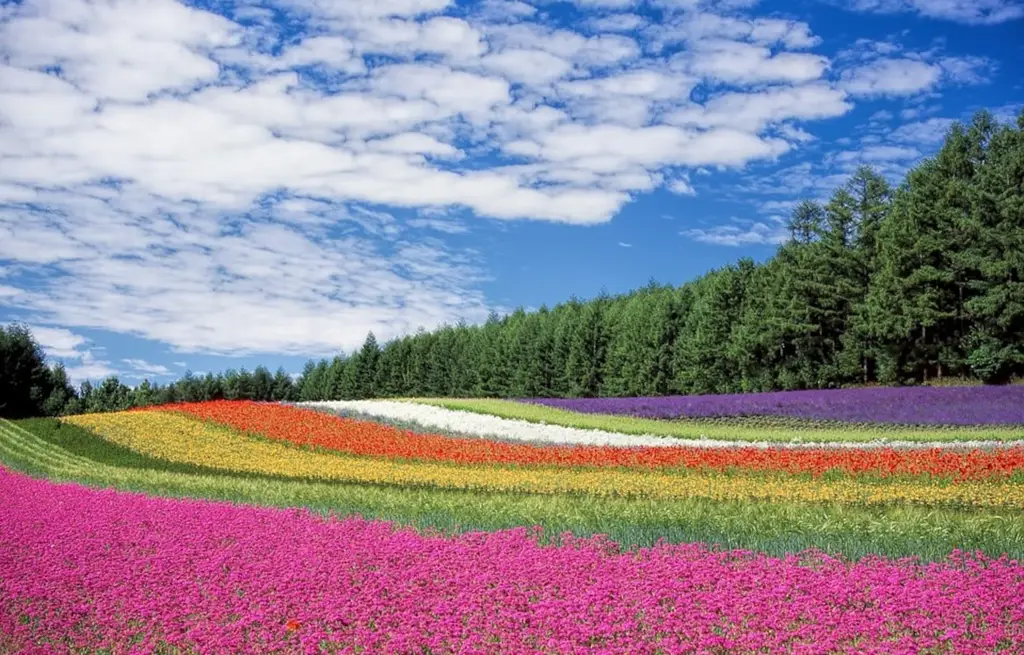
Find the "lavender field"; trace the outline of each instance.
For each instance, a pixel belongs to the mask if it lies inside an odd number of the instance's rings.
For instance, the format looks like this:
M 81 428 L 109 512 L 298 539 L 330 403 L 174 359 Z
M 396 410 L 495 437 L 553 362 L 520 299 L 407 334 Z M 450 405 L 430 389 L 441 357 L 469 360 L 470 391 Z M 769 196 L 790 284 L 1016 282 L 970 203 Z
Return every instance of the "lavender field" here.
M 1004 386 L 942 387 L 885 387 L 716 395 L 621 398 L 564 398 L 530 399 L 526 402 L 583 413 L 622 415 L 661 419 L 775 416 L 809 420 L 912 425 L 1024 425 L 1024 385 Z

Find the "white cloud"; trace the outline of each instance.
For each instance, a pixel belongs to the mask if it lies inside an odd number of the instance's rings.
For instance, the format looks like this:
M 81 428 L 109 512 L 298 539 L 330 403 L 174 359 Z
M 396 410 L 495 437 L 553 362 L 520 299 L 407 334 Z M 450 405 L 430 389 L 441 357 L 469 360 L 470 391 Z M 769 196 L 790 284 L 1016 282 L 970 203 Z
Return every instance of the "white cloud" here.
M 468 232 L 469 228 L 460 222 L 452 220 L 445 220 L 438 218 L 433 218 L 426 217 L 422 218 L 411 219 L 406 223 L 411 227 L 431 230 L 448 234 L 463 234 Z
M 839 5 L 858 11 L 882 13 L 915 12 L 928 17 L 970 24 L 996 24 L 1011 21 L 1024 17 L 1024 6 L 1015 0 L 855 0 L 851 2 L 843 0 Z
M 166 376 L 171 375 L 171 370 L 162 365 L 151 363 L 141 359 L 128 358 L 121 361 L 130 367 L 130 371 L 131 377 L 139 377 L 148 375 L 155 376 Z
M 88 342 L 87 338 L 62 328 L 57 328 L 35 325 L 31 325 L 30 329 L 32 334 L 47 356 L 58 358 L 67 358 L 76 359 L 82 356 L 81 347 Z
M 462 19 L 441 16 L 421 22 L 413 20 L 393 19 L 359 23 L 355 31 L 356 48 L 362 53 L 381 53 L 391 56 L 424 53 L 436 53 L 459 60 L 470 59 L 481 55 L 486 49 L 481 33 Z
M 937 62 L 942 68 L 947 78 L 953 82 L 963 84 L 983 84 L 989 82 L 989 76 L 995 69 L 994 63 L 987 58 L 974 56 L 966 57 L 943 57 Z
M 846 151 L 838 153 L 835 157 L 835 161 L 842 164 L 857 163 L 867 163 L 906 160 L 920 158 L 920 152 L 913 148 L 898 146 L 871 146 L 858 151 Z
M 87 380 L 96 383 L 112 375 L 118 375 L 120 371 L 112 367 L 109 361 L 97 359 L 88 351 L 82 358 L 80 363 L 66 368 L 66 373 L 70 381 L 73 383 L 79 384 Z
M 935 145 L 942 142 L 953 120 L 945 118 L 932 118 L 927 120 L 904 124 L 893 131 L 888 135 L 889 139 L 896 142 L 923 145 Z
M 502 74 L 511 81 L 535 85 L 546 84 L 561 78 L 568 74 L 573 68 L 573 64 L 569 61 L 543 50 L 533 49 L 510 49 L 486 57 L 481 61 L 483 68 L 489 71 Z
M 687 69 L 708 78 L 728 82 L 751 84 L 761 82 L 789 82 L 798 83 L 811 81 L 820 78 L 828 66 L 828 60 L 822 56 L 804 53 L 781 52 L 773 55 L 769 47 L 736 41 L 711 40 L 701 42 L 681 56 L 691 60 Z
M 276 4 L 288 7 L 299 13 L 309 14 L 336 19 L 362 19 L 396 17 L 410 17 L 439 12 L 453 4 L 453 0 L 375 0 L 371 2 L 364 2 L 348 0 L 277 0 Z
M 534 15 L 538 10 L 528 3 L 517 0 L 484 0 L 474 4 L 475 16 L 483 20 L 492 21 L 512 21 Z
M 633 6 L 639 4 L 639 0 L 572 0 L 574 4 L 583 7 L 589 7 L 608 8 L 621 9 Z
M 269 59 L 266 63 L 271 66 L 281 69 L 307 65 L 324 65 L 333 68 L 354 73 L 362 71 L 364 67 L 362 60 L 356 56 L 354 44 L 347 38 L 337 35 L 331 36 L 318 36 L 305 39 L 301 42 L 284 50 L 279 59 L 275 60 Z
M 817 139 L 814 135 L 796 126 L 788 124 L 783 124 L 777 130 L 779 135 L 788 140 L 799 143 L 808 143 Z
M 894 96 L 911 95 L 931 89 L 939 82 L 943 71 L 940 66 L 909 58 L 897 59 L 879 59 L 863 66 L 849 69 L 842 74 L 841 87 L 854 96 Z
M 120 100 L 144 100 L 148 94 L 166 90 L 188 90 L 197 84 L 217 80 L 219 67 L 207 55 L 212 48 L 236 44 L 239 30 L 235 24 L 222 17 L 168 0 L 132 1 L 90 4 L 88 8 L 73 0 L 66 2 L 28 3 L 20 19 L 0 24 L 0 42 L 11 66 L 25 68 L 61 67 L 62 77 L 82 91 L 98 98 Z
M 759 131 L 770 125 L 796 119 L 808 120 L 841 116 L 853 108 L 845 93 L 824 84 L 817 83 L 803 86 L 773 86 L 754 92 L 730 92 L 715 97 L 703 105 L 692 105 L 678 110 L 665 117 L 668 122 L 679 125 L 690 125 L 702 127 L 729 127 L 751 131 Z
M 681 42 L 694 43 L 710 39 L 744 40 L 763 45 L 781 45 L 793 49 L 809 48 L 821 44 L 821 39 L 812 34 L 807 23 L 780 19 L 748 19 L 731 16 L 725 16 L 707 11 L 689 11 L 661 23 L 650 30 L 656 45 L 663 46 Z
M 690 181 L 688 176 L 684 175 L 671 181 L 667 186 L 668 190 L 677 195 L 696 196 L 696 191 Z
M 774 221 L 770 223 L 745 221 L 740 225 L 725 225 L 706 228 L 696 228 L 685 230 L 680 234 L 696 241 L 714 245 L 736 247 L 752 245 L 780 244 L 785 242 L 789 237 L 788 231 L 780 222 Z
M 877 42 L 860 41 L 856 49 L 843 53 L 844 59 L 857 58 L 865 62 L 843 70 L 839 85 L 854 96 L 908 96 L 932 90 L 941 82 L 956 84 L 981 84 L 987 82 L 995 67 L 995 63 L 984 57 L 970 56 L 966 57 L 936 56 L 936 52 L 916 53 L 907 53 L 899 57 L 882 56 L 881 44 Z M 888 52 L 898 51 L 898 47 L 893 46 Z
M 586 23 L 591 30 L 602 32 L 626 32 L 635 30 L 647 24 L 647 21 L 642 17 L 636 14 L 630 13 L 617 13 L 596 17 L 591 19 Z
M 185 362 L 176 361 L 172 363 L 178 367 L 183 368 L 187 368 L 187 363 Z

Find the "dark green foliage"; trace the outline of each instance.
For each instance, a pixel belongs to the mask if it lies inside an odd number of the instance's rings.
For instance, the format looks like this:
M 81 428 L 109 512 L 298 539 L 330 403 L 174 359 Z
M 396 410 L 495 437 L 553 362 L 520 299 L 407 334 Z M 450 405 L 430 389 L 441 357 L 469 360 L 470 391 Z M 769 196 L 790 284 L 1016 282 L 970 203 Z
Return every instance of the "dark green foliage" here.
M 15 324 L 8 327 L 0 326 L 0 417 L 15 418 L 37 415 L 42 413 L 54 390 L 54 372 L 47 368 L 44 354 L 26 326 Z

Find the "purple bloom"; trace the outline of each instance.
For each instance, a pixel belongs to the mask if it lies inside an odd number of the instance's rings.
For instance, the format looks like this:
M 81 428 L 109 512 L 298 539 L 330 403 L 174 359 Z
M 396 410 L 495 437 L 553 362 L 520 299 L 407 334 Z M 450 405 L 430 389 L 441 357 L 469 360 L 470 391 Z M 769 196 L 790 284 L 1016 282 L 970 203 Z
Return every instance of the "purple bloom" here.
M 760 416 L 772 416 L 819 420 L 917 425 L 997 425 L 1024 424 L 1024 385 L 1009 386 L 872 388 L 797 391 L 744 394 L 632 398 L 532 399 L 528 402 L 584 413 L 616 414 L 658 419 Z

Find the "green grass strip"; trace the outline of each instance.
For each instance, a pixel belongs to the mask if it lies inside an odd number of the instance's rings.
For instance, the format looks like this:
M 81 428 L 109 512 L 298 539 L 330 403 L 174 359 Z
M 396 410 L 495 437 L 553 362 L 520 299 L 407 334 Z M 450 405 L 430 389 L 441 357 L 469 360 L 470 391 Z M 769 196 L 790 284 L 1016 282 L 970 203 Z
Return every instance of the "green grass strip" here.
M 252 478 L 116 466 L 82 457 L 44 439 L 9 429 L 0 429 L 0 460 L 5 466 L 41 477 L 173 497 L 199 498 L 282 507 L 305 507 L 319 512 L 382 519 L 448 533 L 539 525 L 551 539 L 566 531 L 579 535 L 606 534 L 626 547 L 649 546 L 662 539 L 672 542 L 700 541 L 779 555 L 812 547 L 854 558 L 874 553 L 894 557 L 916 555 L 928 560 L 942 559 L 954 548 L 980 550 L 992 556 L 1008 553 L 1011 557 L 1024 558 L 1024 523 L 1019 512 L 927 509 L 910 507 L 867 508 L 838 505 L 808 505 L 784 503 L 717 502 L 695 499 L 673 502 L 620 499 L 598 499 L 581 496 L 539 496 L 509 493 L 484 493 Z
M 701 438 L 747 442 L 753 441 L 822 443 L 833 442 L 911 441 L 915 442 L 1004 441 L 1024 440 L 1024 426 L 938 426 L 934 428 L 916 427 L 850 425 L 845 428 L 800 427 L 771 425 L 755 426 L 741 423 L 731 424 L 689 419 L 666 420 L 617 415 L 580 413 L 546 406 L 509 400 L 442 398 L 412 398 L 399 400 L 537 423 L 638 435 L 648 435 L 689 439 Z

